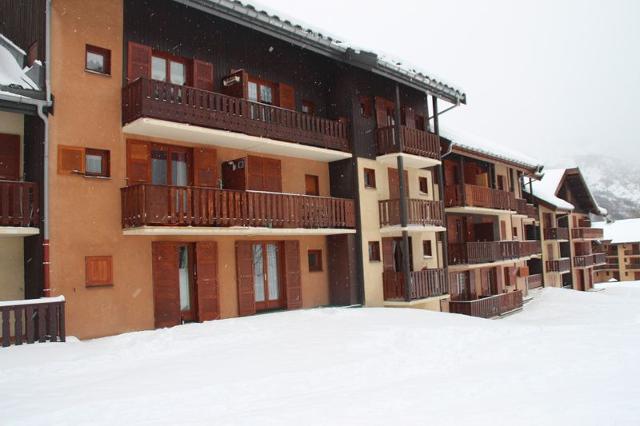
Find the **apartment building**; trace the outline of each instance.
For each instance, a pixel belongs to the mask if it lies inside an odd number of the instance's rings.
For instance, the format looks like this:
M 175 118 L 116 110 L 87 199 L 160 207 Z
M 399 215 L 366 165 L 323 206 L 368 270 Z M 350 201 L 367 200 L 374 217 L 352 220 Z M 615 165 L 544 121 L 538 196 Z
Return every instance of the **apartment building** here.
M 369 52 L 355 50 L 335 40 L 237 2 L 163 1 L 158 2 L 53 0 L 50 11 L 50 70 L 55 109 L 49 119 L 48 195 L 49 257 L 43 279 L 50 296 L 65 296 L 67 332 L 85 338 L 282 309 L 359 304 L 370 306 L 418 304 L 440 310 L 440 299 L 448 292 L 443 257 L 443 208 L 437 175 L 443 143 L 437 134 L 439 108 L 465 103 L 465 93 L 449 84 Z M 16 34 L 32 24 L 7 29 Z M 45 2 L 34 0 L 32 7 L 39 9 Z
M 603 229 L 602 244 L 602 251 L 606 256 L 606 263 L 596 267 L 595 276 L 596 282 L 604 282 L 612 280 L 619 281 L 629 281 L 640 280 L 640 218 L 617 220 L 609 222 L 596 222 L 592 223 L 593 228 Z
M 590 215 L 605 216 L 607 212 L 597 204 L 578 168 L 544 170 L 543 178 L 524 186 L 525 191 L 531 194 L 540 207 L 540 225 L 544 262 L 543 266 L 545 286 L 562 287 L 585 291 L 593 288 L 595 267 L 605 263 L 605 256 L 598 242 L 603 236 L 602 229 L 592 228 Z

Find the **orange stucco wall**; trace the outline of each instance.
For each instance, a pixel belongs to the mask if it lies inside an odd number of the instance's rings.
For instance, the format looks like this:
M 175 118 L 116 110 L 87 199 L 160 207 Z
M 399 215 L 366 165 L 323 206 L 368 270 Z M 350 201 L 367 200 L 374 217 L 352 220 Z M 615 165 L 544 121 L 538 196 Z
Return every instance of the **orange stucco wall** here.
M 52 295 L 64 295 L 67 300 L 67 333 L 82 338 L 108 335 L 128 331 L 154 328 L 153 315 L 151 241 L 181 241 L 216 240 L 219 248 L 221 313 L 223 317 L 234 317 L 237 313 L 234 241 L 245 237 L 198 237 L 194 238 L 123 236 L 121 225 L 120 188 L 125 186 L 125 139 L 121 125 L 121 102 L 123 37 L 121 0 L 57 0 L 53 2 L 52 37 L 52 90 L 55 96 L 55 113 L 50 120 L 50 250 Z M 326 238 L 322 236 L 288 237 L 300 240 L 303 307 L 328 304 L 328 283 L 326 263 Z M 57 171 L 57 151 L 59 144 L 111 150 L 111 177 L 107 179 L 89 178 L 77 175 L 60 175 Z M 283 192 L 304 193 L 304 173 L 319 175 L 321 195 L 327 195 L 329 190 L 328 167 L 326 163 L 282 158 Z M 113 255 L 113 287 L 85 288 L 85 256 Z M 111 76 L 93 74 L 85 71 L 85 43 L 111 50 Z M 323 250 L 324 272 L 309 273 L 306 252 L 311 248 Z M 227 149 L 218 151 L 218 162 L 244 156 L 245 152 Z M 186 145 L 176 141 L 157 140 L 162 142 Z M 285 239 L 277 237 L 255 239 Z

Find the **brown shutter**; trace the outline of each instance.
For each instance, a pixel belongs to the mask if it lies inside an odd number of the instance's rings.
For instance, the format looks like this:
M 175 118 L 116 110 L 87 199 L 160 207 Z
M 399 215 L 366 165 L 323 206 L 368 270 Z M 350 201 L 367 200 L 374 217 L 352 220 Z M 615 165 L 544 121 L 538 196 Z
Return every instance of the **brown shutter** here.
M 246 165 L 247 169 L 246 171 L 247 175 L 247 189 L 252 190 L 257 190 L 259 191 L 264 190 L 264 185 L 263 158 L 256 156 L 248 156 Z
M 282 192 L 281 165 L 281 160 L 276 159 L 263 158 L 263 190 L 273 192 Z
M 176 243 L 162 242 L 152 242 L 152 268 L 155 322 L 155 328 L 171 327 L 180 324 L 181 318 L 180 312 L 178 264 L 178 252 Z
M 194 87 L 200 89 L 210 91 L 214 91 L 213 76 L 213 64 L 195 59 L 193 61 L 193 77 Z
M 236 266 L 238 298 L 238 315 L 243 316 L 255 314 L 256 310 L 255 305 L 255 301 L 253 275 L 253 262 L 252 243 L 249 241 L 236 241 Z
M 198 321 L 207 321 L 221 318 L 220 317 L 218 276 L 218 256 L 217 243 L 209 241 L 207 242 L 196 242 L 196 279 L 198 307 Z
M 506 221 L 502 221 L 501 219 L 500 224 L 500 240 L 505 240 L 506 238 L 507 233 L 506 232 Z
M 390 199 L 399 199 L 399 177 L 398 170 L 394 168 L 388 168 L 388 175 L 389 187 Z M 409 195 L 408 188 L 409 184 L 408 177 L 408 173 L 405 169 L 404 173 L 405 187 L 405 195 Z
M 77 173 L 84 173 L 84 168 L 85 162 L 84 153 L 85 149 L 81 147 L 73 147 L 58 145 L 58 159 L 57 163 L 58 167 L 58 173 L 64 174 Z
M 292 110 L 296 110 L 295 97 L 295 92 L 293 87 L 289 85 L 283 83 L 279 83 L 278 91 L 279 103 L 280 107 Z
M 382 243 L 383 265 L 383 271 L 395 271 L 395 262 L 393 248 L 393 238 L 382 238 Z
M 150 151 L 150 146 L 148 142 L 136 140 L 127 140 L 127 174 L 128 184 L 142 183 L 151 182 Z
M 302 307 L 301 273 L 300 260 L 300 255 L 299 240 L 284 241 L 284 254 L 285 274 L 287 309 L 298 309 Z
M 377 127 L 379 128 L 388 126 L 386 106 L 388 101 L 386 99 L 379 97 L 375 97 L 375 108 Z
M 151 47 L 129 41 L 128 46 L 128 68 L 127 77 L 130 82 L 140 77 L 149 78 L 151 77 L 151 61 L 152 51 Z
M 0 179 L 13 180 L 20 180 L 20 135 L 4 134 L 0 134 Z
M 401 110 L 404 125 L 409 128 L 416 128 L 416 126 L 415 113 L 413 109 L 409 107 L 402 107 Z
M 195 148 L 193 152 L 194 152 L 193 162 L 194 166 L 194 186 L 216 187 L 218 178 L 217 157 L 217 152 L 215 149 L 207 148 Z
M 87 287 L 102 286 L 108 286 L 113 285 L 112 258 L 111 256 L 85 256 L 85 284 Z

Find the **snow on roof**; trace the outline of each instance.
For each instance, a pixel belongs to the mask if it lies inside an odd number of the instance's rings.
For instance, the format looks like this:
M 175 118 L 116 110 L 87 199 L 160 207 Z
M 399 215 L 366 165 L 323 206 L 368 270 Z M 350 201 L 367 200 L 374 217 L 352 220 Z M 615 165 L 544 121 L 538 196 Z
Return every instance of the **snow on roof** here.
M 290 17 L 280 11 L 276 11 L 254 1 L 250 3 L 238 0 L 205 0 L 212 7 L 218 6 L 232 12 L 238 13 L 259 22 L 286 33 L 290 36 L 294 36 L 305 39 L 306 42 L 343 54 L 350 50 L 359 53 L 363 52 L 375 55 L 375 59 L 378 66 L 387 70 L 401 75 L 408 80 L 426 85 L 435 90 L 443 93 L 456 102 L 466 103 L 466 95 L 463 90 L 447 82 L 431 73 L 426 72 L 406 62 L 394 59 L 387 55 L 375 53 L 371 50 L 355 46 L 325 31 L 321 30 L 298 19 Z M 178 0 L 185 3 L 201 4 L 203 0 Z
M 9 86 L 9 87 L 35 90 L 39 90 L 38 85 L 29 77 L 27 75 L 28 68 L 23 69 L 14 56 L 6 46 L 14 48 L 24 55 L 24 51 L 20 49 L 8 39 L 0 34 L 4 43 L 0 43 L 0 86 Z
M 640 218 L 618 220 L 609 223 L 605 222 L 593 222 L 591 227 L 603 229 L 603 233 L 604 235 L 603 240 L 611 240 L 612 244 L 636 243 L 640 242 Z
M 540 167 L 541 163 L 535 159 L 512 149 L 499 145 L 494 142 L 476 135 L 466 132 L 449 128 L 445 128 L 441 126 L 439 132 L 441 136 L 451 141 L 454 146 L 459 146 L 464 149 L 515 163 L 527 168 L 535 169 Z
M 567 169 L 551 169 L 544 171 L 544 176 L 539 180 L 535 180 L 531 183 L 533 195 L 539 199 L 561 210 L 573 210 L 574 206 L 570 203 L 556 196 L 560 184 Z M 525 192 L 529 193 L 529 186 L 525 184 L 524 188 Z

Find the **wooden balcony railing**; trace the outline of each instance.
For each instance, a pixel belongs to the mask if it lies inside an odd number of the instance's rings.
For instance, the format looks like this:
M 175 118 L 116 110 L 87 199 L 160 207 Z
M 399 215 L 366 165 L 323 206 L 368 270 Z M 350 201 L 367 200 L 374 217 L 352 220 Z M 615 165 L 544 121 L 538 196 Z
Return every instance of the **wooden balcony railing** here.
M 0 302 L 0 342 L 4 348 L 12 344 L 19 345 L 25 343 L 44 342 L 49 341 L 54 342 L 58 341 L 65 342 L 65 302 L 64 297 L 54 297 L 41 299 Z
M 184 187 L 144 184 L 121 188 L 122 210 L 122 227 L 127 228 L 143 226 L 191 226 L 214 227 L 246 226 L 257 227 L 288 228 L 355 228 L 354 201 L 349 199 L 251 191 L 243 191 L 198 187 Z
M 493 241 L 489 242 L 450 243 L 448 247 L 449 259 L 449 264 L 468 264 L 489 263 L 493 262 L 527 257 L 541 253 L 541 246 L 539 241 Z
M 37 227 L 39 224 L 39 212 L 38 189 L 37 184 L 29 182 L 8 181 L 0 180 L 0 226 L 31 227 Z
M 599 228 L 571 228 L 571 234 L 572 238 L 577 239 L 603 239 L 603 229 Z
M 466 206 L 486 208 L 502 210 L 516 210 L 516 200 L 514 194 L 509 192 L 481 186 L 465 184 L 466 185 L 453 185 L 445 187 L 445 207 L 461 207 Z
M 122 113 L 123 125 L 142 117 L 146 117 L 248 134 L 254 136 L 263 137 L 348 152 L 349 146 L 347 127 L 345 123 L 268 105 L 190 87 L 177 85 L 143 78 L 139 78 L 122 88 Z
M 630 263 L 625 265 L 626 269 L 635 270 L 640 270 L 640 263 L 637 263 L 633 262 L 635 263 Z
M 571 271 L 571 260 L 568 258 L 562 258 L 564 259 L 551 260 L 547 260 L 546 263 L 547 270 L 550 272 L 556 272 L 565 273 Z
M 543 275 L 541 274 L 531 274 L 533 275 L 526 276 L 525 279 L 526 284 L 528 289 L 532 289 L 537 288 L 542 286 L 543 282 Z
M 417 129 L 404 126 L 400 126 L 400 142 L 396 141 L 394 126 L 388 126 L 376 129 L 376 134 L 378 151 L 378 155 L 381 155 L 400 152 L 439 160 L 441 159 L 440 140 L 439 136 L 433 133 Z
M 407 199 L 407 205 L 408 209 L 407 213 L 409 225 L 430 226 L 442 226 L 444 214 L 442 201 L 438 201 L 414 199 Z M 396 199 L 379 201 L 380 227 L 400 225 L 401 221 L 400 214 L 400 200 Z
M 603 253 L 597 253 L 593 254 L 594 259 L 594 263 L 595 265 L 599 265 L 606 264 L 607 262 L 606 255 Z
M 555 227 L 557 228 L 544 228 L 544 240 L 569 240 L 569 228 Z
M 527 217 L 537 220 L 539 219 L 538 209 L 536 205 L 531 204 L 527 204 L 526 209 L 526 213 Z
M 476 317 L 487 318 L 495 317 L 522 307 L 523 303 L 523 297 L 521 289 L 510 292 L 501 294 L 474 300 L 466 301 L 449 301 L 449 309 L 451 313 L 456 313 L 468 315 Z
M 410 292 L 411 296 L 411 300 L 413 300 L 444 295 L 448 293 L 448 289 L 446 283 L 443 269 L 425 269 L 427 270 L 413 271 L 410 273 L 411 281 L 411 287 Z M 387 271 L 383 273 L 383 288 L 385 300 L 404 300 L 405 276 L 402 272 Z
M 589 267 L 593 265 L 594 265 L 594 256 L 590 254 L 591 255 L 574 256 L 573 261 L 574 267 L 579 268 Z

